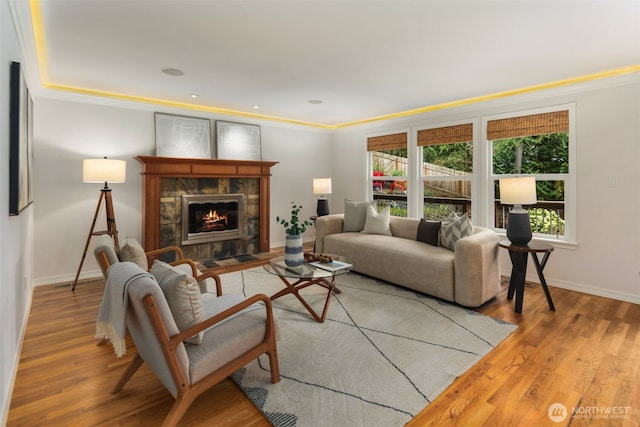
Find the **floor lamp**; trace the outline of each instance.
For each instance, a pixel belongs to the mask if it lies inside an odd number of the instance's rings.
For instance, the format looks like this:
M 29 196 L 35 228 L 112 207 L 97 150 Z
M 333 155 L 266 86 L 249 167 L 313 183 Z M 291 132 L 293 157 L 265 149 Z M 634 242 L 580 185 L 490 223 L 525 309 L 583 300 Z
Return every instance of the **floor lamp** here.
M 111 235 L 114 240 L 115 247 L 119 249 L 119 244 L 112 199 L 111 190 L 108 185 L 110 183 L 124 183 L 126 178 L 126 162 L 122 160 L 113 160 L 105 158 L 101 159 L 83 159 L 83 182 L 88 183 L 104 183 L 104 187 L 100 190 L 100 194 L 98 202 L 79 266 L 72 287 L 72 291 L 74 291 L 87 253 L 90 242 L 92 236 L 106 234 Z M 95 231 L 96 224 L 103 202 L 105 206 L 107 229 L 102 231 Z

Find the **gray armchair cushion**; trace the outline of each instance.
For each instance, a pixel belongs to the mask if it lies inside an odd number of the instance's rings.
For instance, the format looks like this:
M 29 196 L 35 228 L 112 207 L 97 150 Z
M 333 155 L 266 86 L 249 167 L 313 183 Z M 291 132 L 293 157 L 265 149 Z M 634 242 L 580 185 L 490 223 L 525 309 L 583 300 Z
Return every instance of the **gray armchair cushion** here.
M 264 304 L 254 304 L 220 323 L 206 330 L 201 345 L 189 345 L 185 346 L 189 359 L 189 372 L 191 384 L 198 381 L 211 372 L 218 369 L 227 363 L 263 341 L 266 333 L 266 310 Z M 233 295 L 225 295 L 215 298 L 205 299 L 205 317 L 208 318 L 225 310 L 244 300 L 244 296 L 235 294 Z M 275 314 L 274 316 L 274 326 L 277 340 L 279 333 L 279 328 Z
M 121 262 L 110 266 L 111 272 L 116 271 L 128 273 L 129 277 L 134 277 L 127 289 L 129 297 L 127 321 L 127 328 L 131 334 L 138 353 L 175 398 L 179 392 L 175 384 L 158 340 L 153 331 L 153 327 L 144 307 L 142 298 L 148 294 L 152 295 L 168 334 L 172 336 L 178 334 L 179 331 L 163 293 L 155 279 L 147 274 L 138 266 L 134 264 Z M 188 381 L 189 377 L 188 372 L 189 363 L 184 344 L 180 344 L 175 351 L 180 367 Z

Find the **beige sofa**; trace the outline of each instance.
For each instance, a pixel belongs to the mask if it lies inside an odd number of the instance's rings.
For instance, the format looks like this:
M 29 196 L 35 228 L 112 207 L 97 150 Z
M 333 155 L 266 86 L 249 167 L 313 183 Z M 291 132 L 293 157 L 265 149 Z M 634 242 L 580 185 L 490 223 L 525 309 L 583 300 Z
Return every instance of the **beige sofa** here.
M 498 235 L 491 230 L 476 226 L 472 235 L 462 238 L 456 242 L 454 251 L 439 246 L 435 246 L 415 240 L 420 220 L 391 216 L 390 221 L 391 236 L 358 232 L 343 232 L 344 214 L 334 214 L 320 217 L 316 221 L 316 252 L 342 255 L 353 261 L 354 271 L 468 307 L 476 307 L 496 296 L 500 289 L 500 271 L 498 251 Z

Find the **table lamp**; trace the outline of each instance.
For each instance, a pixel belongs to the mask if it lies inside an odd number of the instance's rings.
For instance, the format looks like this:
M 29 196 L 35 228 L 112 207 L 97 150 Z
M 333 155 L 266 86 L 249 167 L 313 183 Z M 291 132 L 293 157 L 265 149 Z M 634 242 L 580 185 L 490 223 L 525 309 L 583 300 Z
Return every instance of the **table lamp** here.
M 521 207 L 524 205 L 532 205 L 537 203 L 536 186 L 535 177 L 514 177 L 514 178 L 499 179 L 500 195 L 501 204 L 514 206 L 509 212 L 507 226 L 507 237 L 513 244 L 520 245 L 527 245 L 532 236 L 529 213 Z
M 316 212 L 318 216 L 323 216 L 329 214 L 329 204 L 326 195 L 332 193 L 332 187 L 331 178 L 313 178 L 313 194 L 319 195 L 317 205 L 317 210 Z

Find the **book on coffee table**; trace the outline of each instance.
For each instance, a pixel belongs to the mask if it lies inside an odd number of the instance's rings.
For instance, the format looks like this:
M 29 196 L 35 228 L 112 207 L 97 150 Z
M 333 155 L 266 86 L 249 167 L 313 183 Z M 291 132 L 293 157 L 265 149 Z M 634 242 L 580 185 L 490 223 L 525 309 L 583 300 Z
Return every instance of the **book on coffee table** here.
M 284 270 L 284 272 L 293 274 L 301 278 L 310 278 L 314 277 L 314 273 L 315 269 L 305 264 L 297 266 L 289 266 L 285 264 L 287 263 L 282 262 L 278 262 L 274 264 L 280 269 L 280 271 Z
M 344 269 L 353 268 L 351 264 L 335 260 L 331 261 L 333 262 L 327 263 L 315 262 L 311 262 L 310 265 L 328 271 L 333 272 Z

